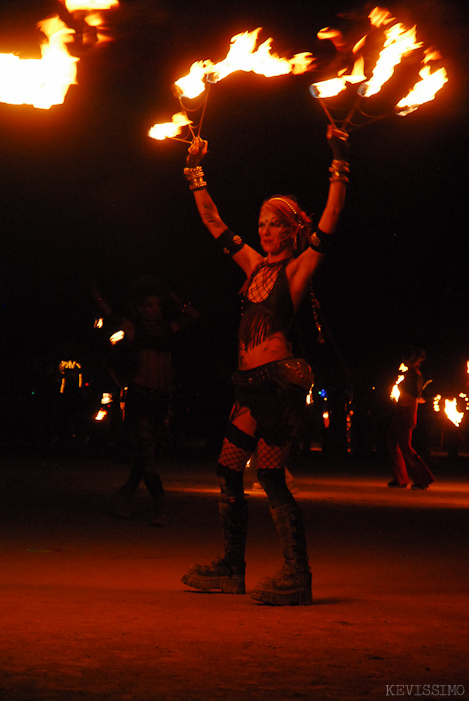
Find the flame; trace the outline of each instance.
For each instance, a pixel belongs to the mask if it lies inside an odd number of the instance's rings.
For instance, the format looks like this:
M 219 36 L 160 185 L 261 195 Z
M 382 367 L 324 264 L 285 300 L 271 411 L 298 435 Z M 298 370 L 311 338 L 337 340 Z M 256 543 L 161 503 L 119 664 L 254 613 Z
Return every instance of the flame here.
M 328 411 L 324 411 L 322 415 L 323 416 L 323 420 L 324 426 L 326 429 L 329 428 L 330 424 L 330 415 Z
M 106 417 L 107 413 L 108 412 L 104 409 L 100 409 L 97 413 L 95 417 L 96 422 L 97 421 L 101 421 Z
M 325 40 L 329 39 L 339 51 L 343 50 L 346 45 L 346 43 L 343 37 L 342 32 L 333 28 L 327 27 L 317 32 L 317 37 L 321 40 Z
M 102 31 L 105 26 L 105 23 L 102 14 L 98 12 L 90 14 L 86 16 L 84 21 L 88 26 L 96 29 L 96 34 L 98 43 L 110 42 L 114 39 L 107 35 Z M 85 34 L 85 40 L 88 41 Z
M 346 81 L 340 77 L 330 79 L 314 83 L 310 86 L 310 90 L 315 97 L 320 98 L 326 98 L 338 95 L 341 92 L 346 88 Z
M 87 43 L 97 40 L 98 43 L 109 42 L 113 38 L 102 31 L 105 27 L 105 21 L 104 16 L 101 11 L 112 9 L 119 6 L 119 0 L 60 0 L 65 6 L 68 11 L 73 15 L 77 13 L 85 13 L 84 17 L 81 17 L 84 23 L 96 30 L 96 39 L 91 40 L 85 32 L 82 40 Z
M 457 408 L 457 399 L 455 398 L 451 400 L 445 398 L 445 413 L 448 418 L 455 426 L 459 427 L 460 424 L 464 415 L 464 412 L 459 412 Z
M 225 59 L 221 62 L 213 66 L 211 73 L 211 81 L 216 75 L 215 83 L 238 70 L 250 72 L 270 77 L 288 74 L 295 68 L 298 72 L 304 72 L 312 60 L 311 54 L 296 54 L 293 61 L 271 53 L 271 46 L 273 39 L 269 38 L 255 50 L 258 37 L 261 28 L 257 28 L 255 31 L 238 34 L 231 39 L 231 46 Z
M 436 94 L 448 80 L 446 71 L 444 67 L 441 68 L 432 73 L 428 62 L 439 58 L 439 54 L 428 51 L 423 61 L 424 65 L 419 72 L 421 80 L 416 83 L 407 96 L 400 100 L 396 107 L 398 116 L 404 116 L 416 110 L 420 105 L 425 103 L 434 99 Z
M 210 61 L 196 61 L 191 67 L 188 75 L 185 76 L 175 82 L 176 91 L 180 97 L 185 97 L 192 99 L 201 94 L 205 89 L 205 77 L 212 65 Z
M 177 137 L 181 132 L 183 127 L 192 123 L 184 113 L 180 112 L 173 115 L 171 122 L 156 124 L 152 126 L 148 133 L 151 138 L 158 140 Z
M 326 98 L 336 96 L 346 88 L 347 83 L 355 84 L 357 83 L 361 83 L 367 78 L 364 74 L 364 57 L 360 57 L 355 61 L 351 74 L 345 74 L 346 69 L 343 69 L 336 78 L 318 82 L 311 85 L 310 89 L 315 97 Z
M 400 391 L 398 386 L 405 378 L 405 372 L 407 372 L 408 368 L 403 362 L 399 367 L 400 374 L 399 374 L 393 387 L 391 391 L 390 397 L 393 401 L 398 402 L 400 395 Z
M 101 318 L 95 319 L 94 324 L 94 328 L 103 328 L 104 324 L 104 320 L 101 316 Z
M 65 5 L 68 11 L 72 13 L 76 11 L 85 10 L 105 10 L 110 9 L 119 5 L 118 0 L 61 0 Z
M 41 59 L 22 59 L 13 54 L 0 54 L 0 102 L 12 104 L 28 104 L 36 108 L 47 109 L 54 105 L 63 103 L 70 85 L 76 84 L 76 64 L 78 59 L 70 56 L 66 47 L 66 43 L 71 41 L 75 31 L 67 26 L 56 16 L 42 21 L 37 25 L 48 39 L 41 46 Z
M 103 392 L 101 400 L 101 404 L 103 405 L 107 405 L 111 403 L 112 403 L 113 399 L 112 394 L 104 392 Z
M 310 90 L 314 97 L 325 98 L 336 96 L 346 88 L 348 83 L 361 83 L 358 88 L 358 96 L 369 97 L 379 92 L 384 84 L 393 76 L 396 67 L 402 59 L 423 46 L 423 42 L 417 41 L 416 34 L 416 26 L 409 29 L 395 19 L 388 10 L 376 6 L 368 16 L 373 28 L 383 28 L 384 36 L 383 46 L 370 78 L 364 76 L 364 58 L 356 61 L 351 75 L 345 75 L 344 71 L 339 71 L 336 77 L 311 85 Z M 439 52 L 432 49 L 425 49 L 425 54 L 419 74 L 420 78 L 406 97 L 402 98 L 395 108 L 399 116 L 404 116 L 414 111 L 422 104 L 434 99 L 435 95 L 448 80 L 445 68 L 432 71 L 428 64 L 441 58 Z M 318 39 L 330 39 L 339 51 L 343 51 L 345 45 L 340 31 L 327 27 L 318 33 Z M 367 34 L 353 46 L 353 54 L 361 54 L 367 38 Z
M 383 8 L 375 7 L 370 13 L 369 17 L 370 21 L 373 26 L 378 27 L 390 23 L 394 19 L 389 11 Z
M 376 94 L 380 90 L 384 83 L 390 79 L 394 72 L 395 67 L 401 62 L 402 58 L 422 46 L 422 42 L 416 42 L 416 27 L 407 30 L 401 23 L 396 23 L 389 28 L 385 33 L 386 38 L 381 52 L 370 79 L 360 87 L 360 95 L 367 97 Z
M 433 408 L 435 412 L 440 412 L 440 401 L 442 397 L 439 393 L 438 395 L 435 396 L 433 400 Z
M 296 54 L 290 59 L 280 57 L 271 51 L 272 38 L 268 39 L 256 48 L 259 32 L 263 29 L 259 27 L 251 32 L 247 31 L 231 38 L 231 46 L 225 58 L 221 61 L 215 64 L 210 59 L 197 61 L 192 64 L 188 74 L 174 82 L 175 92 L 179 98 L 195 99 L 205 91 L 207 82 L 216 83 L 236 71 L 252 72 L 269 77 L 283 75 L 291 73 L 296 74 L 304 73 L 308 68 L 313 60 L 311 53 L 302 53 Z M 177 137 L 181 132 L 181 127 L 192 124 L 185 114 L 178 113 L 172 116 L 172 122 L 156 124 L 149 130 L 149 137 L 159 140 Z
M 125 332 L 122 330 L 120 330 L 111 335 L 109 339 L 112 345 L 113 344 L 114 345 L 120 341 L 125 337 Z
M 226 57 L 215 65 L 209 60 L 199 61 L 193 64 L 188 75 L 176 81 L 175 85 L 179 96 L 192 99 L 200 95 L 205 89 L 205 81 L 216 83 L 236 71 L 252 72 L 268 77 L 272 77 L 291 73 L 300 74 L 307 70 L 313 59 L 311 53 L 303 53 L 297 54 L 291 59 L 284 58 L 275 53 L 271 53 L 271 46 L 273 39 L 269 38 L 256 49 L 259 32 L 263 29 L 260 27 L 250 32 L 248 31 L 236 35 L 230 39 L 231 45 Z

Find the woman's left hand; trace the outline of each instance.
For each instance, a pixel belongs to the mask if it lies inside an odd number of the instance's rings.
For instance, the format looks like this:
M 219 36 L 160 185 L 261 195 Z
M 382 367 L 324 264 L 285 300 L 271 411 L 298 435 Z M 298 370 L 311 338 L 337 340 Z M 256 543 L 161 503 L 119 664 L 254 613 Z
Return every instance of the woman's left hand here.
M 347 132 L 339 129 L 330 124 L 328 125 L 327 136 L 333 155 L 334 159 L 348 161 L 349 160 L 350 146 L 348 140 L 349 136 Z
M 200 139 L 199 137 L 195 137 L 190 146 L 188 150 L 188 155 L 186 159 L 186 163 L 187 167 L 192 168 L 199 166 L 203 158 L 208 150 L 208 141 Z

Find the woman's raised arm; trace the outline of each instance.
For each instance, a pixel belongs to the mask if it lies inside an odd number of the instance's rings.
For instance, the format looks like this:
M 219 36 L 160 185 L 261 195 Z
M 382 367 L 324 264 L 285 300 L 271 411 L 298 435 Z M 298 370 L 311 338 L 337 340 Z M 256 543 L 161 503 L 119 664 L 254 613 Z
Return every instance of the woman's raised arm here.
M 239 236 L 233 234 L 227 225 L 223 222 L 216 206 L 207 189 L 203 171 L 200 164 L 208 149 L 208 142 L 196 137 L 189 148 L 189 154 L 186 160 L 185 176 L 193 193 L 197 208 L 202 221 L 210 233 L 218 242 L 225 253 L 232 256 L 233 260 L 239 265 L 248 276 L 263 257 L 252 248 L 244 243 Z
M 297 306 L 306 294 L 311 279 L 330 243 L 330 237 L 335 231 L 345 203 L 346 186 L 348 182 L 349 166 L 348 160 L 349 154 L 348 134 L 329 125 L 327 133 L 327 137 L 333 153 L 333 159 L 330 169 L 330 183 L 327 201 L 316 230 L 309 235 L 309 247 L 294 260 L 287 271 L 293 303 Z

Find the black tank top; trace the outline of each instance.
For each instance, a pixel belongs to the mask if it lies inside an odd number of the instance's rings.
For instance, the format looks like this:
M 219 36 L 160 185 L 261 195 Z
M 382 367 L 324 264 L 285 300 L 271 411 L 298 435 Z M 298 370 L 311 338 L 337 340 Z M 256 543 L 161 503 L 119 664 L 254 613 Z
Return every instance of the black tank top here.
M 291 297 L 286 271 L 286 267 L 291 258 L 275 263 L 261 262 L 252 273 L 243 296 L 243 309 L 239 332 L 239 339 L 246 349 L 252 349 L 273 335 L 280 332 L 287 336 L 289 330 L 295 314 L 294 306 Z M 262 301 L 253 301 L 250 297 L 255 297 L 256 277 L 262 275 L 273 276 L 277 273 L 275 280 L 270 291 Z

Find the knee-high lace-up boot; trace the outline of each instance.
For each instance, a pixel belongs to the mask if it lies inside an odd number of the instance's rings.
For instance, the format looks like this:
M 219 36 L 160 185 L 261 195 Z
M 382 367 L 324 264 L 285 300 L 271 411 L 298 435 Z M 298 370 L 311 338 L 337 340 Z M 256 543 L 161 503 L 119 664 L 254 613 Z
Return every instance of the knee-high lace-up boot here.
M 273 605 L 311 605 L 313 601 L 311 585 L 312 579 L 308 561 L 305 533 L 301 508 L 295 503 L 289 503 L 278 506 L 270 506 L 272 517 L 283 548 L 285 563 L 281 570 L 272 577 L 262 579 L 253 590 L 252 598 L 262 603 Z
M 224 593 L 245 594 L 245 560 L 244 560 L 246 540 L 248 505 L 245 499 L 226 499 L 223 495 L 218 506 L 221 519 L 225 552 L 223 557 L 219 557 L 209 565 L 195 565 L 183 576 L 182 581 L 186 585 L 202 591 L 209 591 L 218 590 Z

